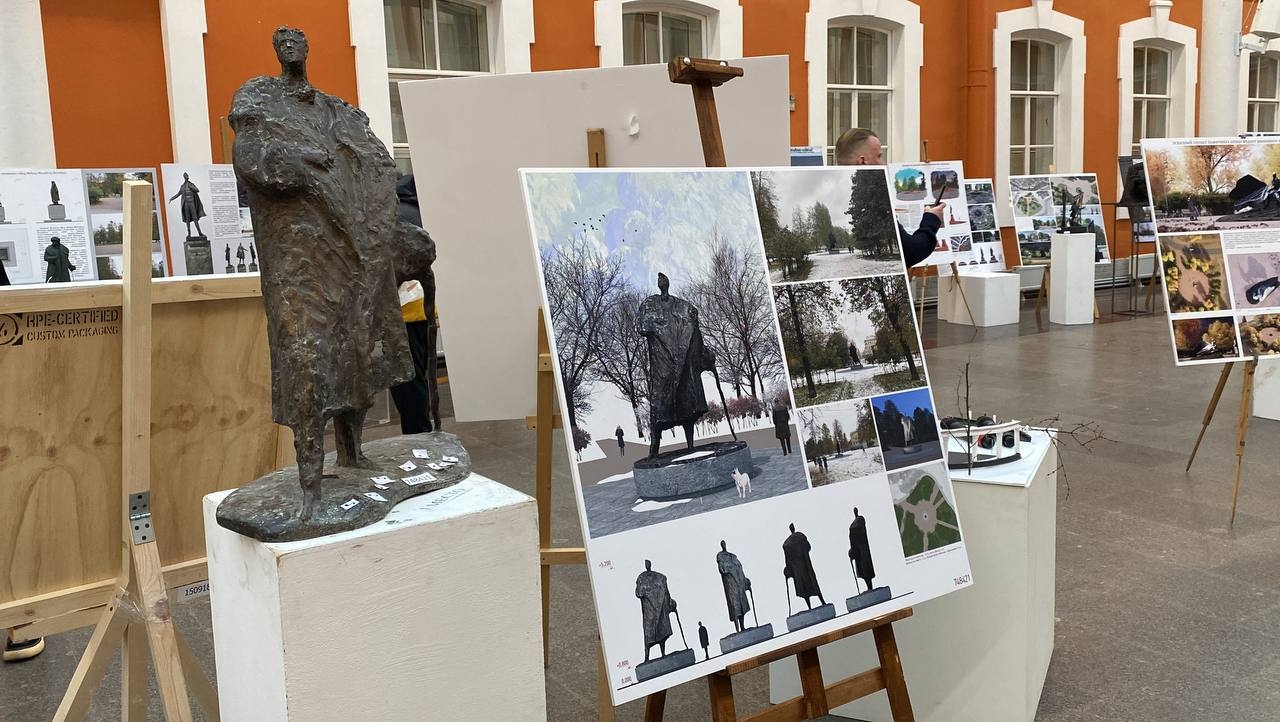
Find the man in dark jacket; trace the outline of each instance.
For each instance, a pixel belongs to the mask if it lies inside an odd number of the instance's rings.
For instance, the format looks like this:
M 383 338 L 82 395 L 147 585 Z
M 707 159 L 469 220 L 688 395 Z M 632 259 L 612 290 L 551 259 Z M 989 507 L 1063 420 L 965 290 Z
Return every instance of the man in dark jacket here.
M 789 422 L 790 416 L 787 406 L 777 399 L 775 399 L 772 406 L 771 413 L 772 422 L 775 428 L 775 436 L 779 441 L 784 455 L 791 453 L 791 438 Z
M 925 206 L 919 228 L 913 233 L 909 233 L 899 224 L 900 241 L 906 266 L 911 267 L 923 261 L 931 255 L 937 243 L 937 233 L 942 224 L 942 215 L 946 204 L 940 203 L 933 206 Z M 860 128 L 851 128 L 842 133 L 835 146 L 836 165 L 884 165 L 881 141 L 873 131 Z
M 435 296 L 434 272 L 427 268 L 424 279 L 420 279 L 424 294 L 422 319 L 406 320 L 405 324 L 416 377 L 405 383 L 392 387 L 391 394 L 401 419 L 402 434 L 411 434 L 441 430 L 438 392 L 436 376 L 438 367 L 437 344 L 437 333 L 434 304 Z M 397 182 L 396 188 L 398 200 L 397 216 L 403 221 L 422 228 L 422 220 L 416 193 L 416 184 L 412 175 L 404 175 Z

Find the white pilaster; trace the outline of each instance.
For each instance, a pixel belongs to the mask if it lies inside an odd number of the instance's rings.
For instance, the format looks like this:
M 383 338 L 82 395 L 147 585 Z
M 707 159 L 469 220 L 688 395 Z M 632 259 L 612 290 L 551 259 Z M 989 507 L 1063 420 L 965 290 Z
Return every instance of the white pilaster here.
M 205 58 L 204 37 L 207 31 L 205 5 L 204 0 L 160 0 L 161 23 L 174 159 L 175 163 L 200 164 L 213 162 Z
M 379 0 L 348 0 L 349 24 L 351 44 L 354 50 L 357 91 L 357 104 L 368 116 L 372 132 L 390 149 L 392 145 L 392 126 L 383 2 Z
M 1208 137 L 1236 135 L 1245 129 L 1245 101 L 1243 76 L 1247 80 L 1247 56 L 1237 56 L 1236 51 L 1242 19 L 1242 4 L 1237 0 L 1203 0 L 1201 39 L 1200 127 L 1198 135 Z
M 0 23 L 0 168 L 9 167 L 51 168 L 56 166 L 48 78 L 39 0 L 14 0 L 6 3 Z

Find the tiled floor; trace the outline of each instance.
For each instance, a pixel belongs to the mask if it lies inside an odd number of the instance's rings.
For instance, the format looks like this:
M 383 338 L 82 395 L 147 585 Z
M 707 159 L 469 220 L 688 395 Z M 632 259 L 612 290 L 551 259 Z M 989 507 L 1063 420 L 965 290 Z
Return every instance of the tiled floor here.
M 1171 362 L 1166 320 L 1160 316 L 1135 319 L 1107 316 L 1098 325 L 1070 328 L 1037 324 L 1027 304 L 1021 325 L 982 330 L 930 322 L 925 324 L 926 355 L 942 416 L 956 412 L 954 389 L 968 363 L 974 410 L 1036 422 L 1056 417 L 1062 428 L 1095 421 L 1109 438 L 1086 449 L 1064 446 L 1065 478 L 1059 482 L 1056 647 L 1037 718 L 1040 722 L 1137 721 L 1257 722 L 1280 719 L 1280 477 L 1277 473 L 1277 422 L 1252 420 L 1236 525 L 1228 528 L 1239 374 L 1234 377 L 1191 473 L 1182 471 L 1219 368 L 1176 369 Z M 594 717 L 596 656 L 590 596 L 584 567 L 556 567 L 552 579 L 552 659 L 546 682 L 551 720 L 582 720 Z M 49 640 L 49 651 L 31 662 L 0 667 L 0 721 L 49 720 L 89 634 L 84 630 Z M 463 437 L 479 472 L 527 492 L 532 492 L 532 434 L 516 421 L 446 425 Z M 554 541 L 559 546 L 581 544 L 562 445 L 557 439 Z M 207 668 L 213 668 L 207 599 L 177 604 L 177 621 Z M 703 684 L 691 683 L 668 695 L 668 720 L 708 719 Z M 767 701 L 767 676 L 760 670 L 734 678 L 740 710 L 760 709 Z M 91 720 L 118 719 L 118 664 L 96 698 Z M 618 711 L 620 720 L 640 720 L 643 705 L 631 703 Z

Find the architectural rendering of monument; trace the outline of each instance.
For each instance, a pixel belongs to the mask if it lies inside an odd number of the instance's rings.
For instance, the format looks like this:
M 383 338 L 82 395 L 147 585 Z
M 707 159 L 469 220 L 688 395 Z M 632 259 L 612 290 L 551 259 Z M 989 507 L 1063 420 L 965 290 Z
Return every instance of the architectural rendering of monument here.
M 379 393 L 412 377 L 413 370 L 397 294 L 396 255 L 417 253 L 410 265 L 430 266 L 435 249 L 422 231 L 396 219 L 395 167 L 388 151 L 370 130 L 367 117 L 351 105 L 310 85 L 306 71 L 308 43 L 301 30 L 283 27 L 274 32 L 273 43 L 281 68 L 280 76 L 251 78 L 235 93 L 229 118 L 235 131 L 234 170 L 252 209 L 270 346 L 273 419 L 293 429 L 298 469 L 275 473 L 234 493 L 219 506 L 219 524 L 259 539 L 286 540 L 316 536 L 377 521 L 399 499 L 447 486 L 466 475 L 470 462 L 451 465 L 386 486 L 394 497 L 377 517 L 348 500 L 370 483 L 401 477 L 403 446 L 438 446 L 439 456 L 467 457 L 454 436 L 440 433 L 388 440 L 379 457 L 361 443 L 365 415 Z M 337 469 L 325 475 L 324 430 L 329 419 L 334 419 Z M 245 251 L 242 244 L 235 253 L 243 272 Z
M 787 619 L 788 630 L 792 631 L 834 618 L 835 614 L 834 606 L 826 602 L 821 591 L 810 556 L 811 546 L 806 535 L 797 531 L 794 524 L 789 524 L 790 534 L 782 544 L 785 561 L 784 576 L 788 583 L 788 607 L 789 615 Z M 804 600 L 807 609 L 791 614 L 791 594 L 793 590 L 796 597 Z M 813 596 L 819 599 L 819 606 L 815 608 L 810 601 Z
M 727 550 L 726 542 L 722 540 L 716 558 L 717 567 L 720 574 L 730 621 L 733 623 L 735 631 L 720 640 L 721 653 L 728 653 L 774 637 L 771 623 L 760 627 L 755 612 L 751 581 L 745 574 L 741 563 L 737 555 Z M 753 626 L 747 627 L 746 616 L 748 612 L 752 612 Z
M 676 602 L 671 596 L 666 576 L 652 570 L 652 561 L 645 560 L 645 571 L 640 573 L 636 580 L 635 596 L 640 600 L 645 647 L 644 662 L 635 667 L 637 680 L 642 681 L 692 665 L 696 660 L 695 652 L 688 647 L 680 621 Z M 675 615 L 677 627 L 680 631 L 684 649 L 667 654 L 666 647 L 667 641 L 673 634 L 671 615 Z M 659 656 L 651 660 L 651 651 L 654 646 L 659 647 Z

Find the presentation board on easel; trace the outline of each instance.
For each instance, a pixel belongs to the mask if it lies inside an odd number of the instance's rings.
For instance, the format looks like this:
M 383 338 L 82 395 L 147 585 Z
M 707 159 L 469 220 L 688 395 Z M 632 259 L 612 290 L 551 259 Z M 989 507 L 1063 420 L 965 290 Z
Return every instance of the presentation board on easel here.
M 895 215 L 899 224 L 910 233 L 920 226 L 925 207 L 939 203 L 943 206 L 941 223 L 937 235 L 937 243 L 931 255 L 917 267 L 934 266 L 940 274 L 952 274 L 952 267 L 968 266 L 975 257 L 964 179 L 963 163 L 959 161 L 930 162 L 890 164 L 886 167 Z
M 585 167 L 583 135 L 588 128 L 601 128 L 611 167 L 702 166 L 704 162 L 697 123 L 687 87 L 671 84 L 665 64 L 449 79 L 449 83 L 405 82 L 399 85 L 424 223 L 437 244 L 437 300 L 455 410 L 459 421 L 524 418 L 536 408 L 536 384 L 529 370 L 535 363 L 536 333 L 534 310 L 541 304 L 528 228 L 517 209 L 523 206 L 517 171 L 521 167 Z M 786 165 L 789 151 L 788 63 L 785 57 L 762 57 L 733 62 L 746 70 L 745 76 L 716 90 L 726 155 L 732 165 Z
M 779 188 L 836 186 L 893 229 L 887 177 L 881 168 L 524 171 L 526 190 L 566 430 L 611 693 L 618 705 L 915 604 L 972 583 L 901 262 L 857 277 L 770 283 L 764 248 L 778 226 Z M 683 429 L 652 425 L 686 407 L 701 411 Z M 731 332 L 733 308 L 746 312 L 748 334 Z M 640 412 L 636 387 L 644 387 L 649 412 Z M 701 319 L 701 332 L 690 331 L 690 319 Z M 679 400 L 661 395 L 674 387 Z M 802 173 L 813 183 L 793 182 Z

